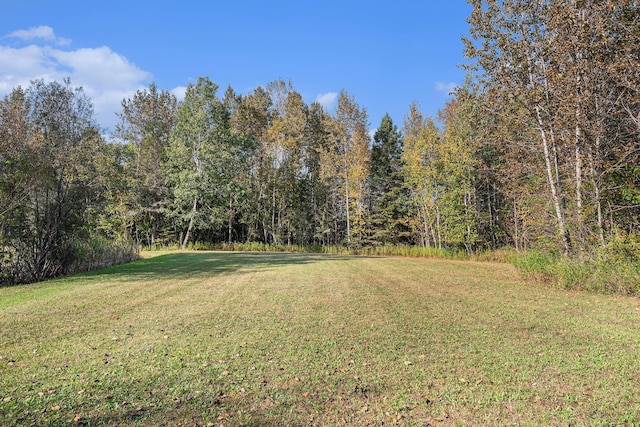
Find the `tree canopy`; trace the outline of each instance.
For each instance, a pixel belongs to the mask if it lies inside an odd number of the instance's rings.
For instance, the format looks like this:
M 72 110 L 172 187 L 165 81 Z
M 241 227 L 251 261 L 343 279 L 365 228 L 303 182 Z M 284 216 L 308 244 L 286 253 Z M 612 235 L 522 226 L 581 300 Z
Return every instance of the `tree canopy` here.
M 590 256 L 620 235 L 634 236 L 640 225 L 640 81 L 638 4 L 634 1 L 577 1 L 471 0 L 470 32 L 465 41 L 469 75 L 436 117 L 426 116 L 414 101 L 399 127 L 387 114 L 372 132 L 366 108 L 343 89 L 332 113 L 315 102 L 307 104 L 289 81 L 278 80 L 241 95 L 229 87 L 220 97 L 216 83 L 204 76 L 188 87 L 183 101 L 153 84 L 122 101 L 119 124 L 110 136 L 102 135 L 94 119 L 90 98 L 69 82 L 33 81 L 28 88 L 15 88 L 0 104 L 0 283 L 35 281 L 77 269 L 97 246 L 116 244 L 126 247 L 254 242 L 277 245 L 341 245 L 351 248 L 391 245 L 415 245 L 472 252 L 502 248 L 555 250 L 569 255 Z

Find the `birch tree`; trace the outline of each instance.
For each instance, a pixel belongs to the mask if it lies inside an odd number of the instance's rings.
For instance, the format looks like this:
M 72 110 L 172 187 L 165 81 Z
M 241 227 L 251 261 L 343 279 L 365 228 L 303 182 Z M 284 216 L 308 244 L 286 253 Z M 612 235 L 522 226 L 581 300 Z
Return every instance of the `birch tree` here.
M 346 225 L 346 244 L 351 246 L 354 234 L 359 245 L 364 235 L 364 226 L 363 221 L 366 207 L 365 203 L 368 189 L 366 184 L 370 157 L 369 151 L 368 122 L 366 110 L 361 108 L 347 92 L 343 90 L 339 96 L 335 113 L 336 137 L 336 152 L 339 164 L 338 174 L 343 195 L 345 208 L 344 217 Z M 351 226 L 355 225 L 354 231 Z
M 443 248 L 443 237 L 441 225 L 441 211 L 438 203 L 441 196 L 442 182 L 439 147 L 440 141 L 440 133 L 433 119 L 424 116 L 420 110 L 418 105 L 415 101 L 410 107 L 409 113 L 405 117 L 403 131 L 405 137 L 404 150 L 402 158 L 405 178 L 411 192 L 411 198 L 417 210 L 417 216 L 411 220 L 412 228 L 417 235 L 422 246 Z
M 228 112 L 216 95 L 218 86 L 206 77 L 201 77 L 196 84 L 189 84 L 184 101 L 179 109 L 177 122 L 171 134 L 168 150 L 168 180 L 173 192 L 172 214 L 182 228 L 180 241 L 183 248 L 191 241 L 195 232 L 206 235 L 211 239 L 226 235 L 225 223 L 229 220 L 229 203 L 233 207 L 233 197 L 242 191 L 239 175 L 245 168 L 251 153 L 251 146 L 248 141 L 232 133 L 230 126 L 230 118 Z

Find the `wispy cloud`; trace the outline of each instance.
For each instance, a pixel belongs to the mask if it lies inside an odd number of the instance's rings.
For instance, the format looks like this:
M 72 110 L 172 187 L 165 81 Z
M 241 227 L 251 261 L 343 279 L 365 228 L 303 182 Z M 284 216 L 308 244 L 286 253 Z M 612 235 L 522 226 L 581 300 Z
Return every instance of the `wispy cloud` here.
M 83 87 L 85 92 L 93 101 L 96 118 L 102 127 L 113 128 L 118 120 L 115 113 L 120 111 L 122 99 L 131 97 L 138 90 L 144 87 L 151 79 L 152 75 L 136 66 L 125 57 L 106 46 L 68 50 L 60 47 L 60 38 L 56 37 L 51 27 L 38 27 L 14 32 L 9 36 L 33 41 L 30 45 L 23 47 L 13 47 L 2 45 L 1 41 L 8 37 L 0 38 L 0 96 L 6 95 L 18 86 L 28 87 L 31 80 L 40 79 L 47 81 L 60 81 L 70 76 L 72 85 Z
M 437 82 L 436 81 L 435 86 L 436 91 L 443 92 L 450 94 L 454 92 L 454 90 L 459 86 L 455 83 L 453 82 L 445 83 L 441 82 Z
M 315 100 L 317 102 L 324 107 L 328 109 L 332 108 L 336 101 L 338 96 L 338 94 L 334 92 L 329 92 L 327 93 L 318 95 Z
M 25 41 L 39 40 L 52 43 L 59 46 L 65 46 L 70 44 L 71 40 L 56 36 L 53 29 L 48 26 L 39 26 L 37 27 L 32 27 L 28 29 L 15 31 L 6 35 L 5 38 L 16 38 Z

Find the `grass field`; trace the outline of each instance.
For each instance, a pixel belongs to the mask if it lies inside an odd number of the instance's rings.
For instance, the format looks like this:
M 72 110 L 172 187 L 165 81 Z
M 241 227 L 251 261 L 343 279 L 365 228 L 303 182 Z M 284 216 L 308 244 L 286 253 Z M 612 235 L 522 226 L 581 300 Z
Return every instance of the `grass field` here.
M 0 289 L 0 425 L 200 425 L 204 426 L 349 425 L 632 425 L 640 422 L 640 300 L 565 291 L 524 283 L 511 265 L 455 261 L 269 253 L 178 252 L 164 254 L 125 265 L 38 284 Z

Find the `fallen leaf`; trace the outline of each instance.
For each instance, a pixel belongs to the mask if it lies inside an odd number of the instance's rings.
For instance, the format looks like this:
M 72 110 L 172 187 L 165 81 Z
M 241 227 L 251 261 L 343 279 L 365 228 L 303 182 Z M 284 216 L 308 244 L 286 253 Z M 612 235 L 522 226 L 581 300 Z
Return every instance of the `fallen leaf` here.
M 11 401 L 11 397 L 5 397 L 3 400 L 3 402 L 7 402 Z
M 410 361 L 405 361 L 404 364 L 408 366 L 413 364 L 412 363 L 411 361 Z
M 82 418 L 78 415 L 77 414 L 74 418 L 74 423 L 78 423 L 81 419 Z
M 56 411 L 60 409 L 61 407 L 58 405 L 51 407 L 52 412 L 53 411 Z
M 224 376 L 225 376 L 229 375 L 229 371 L 225 370 L 220 374 Z

